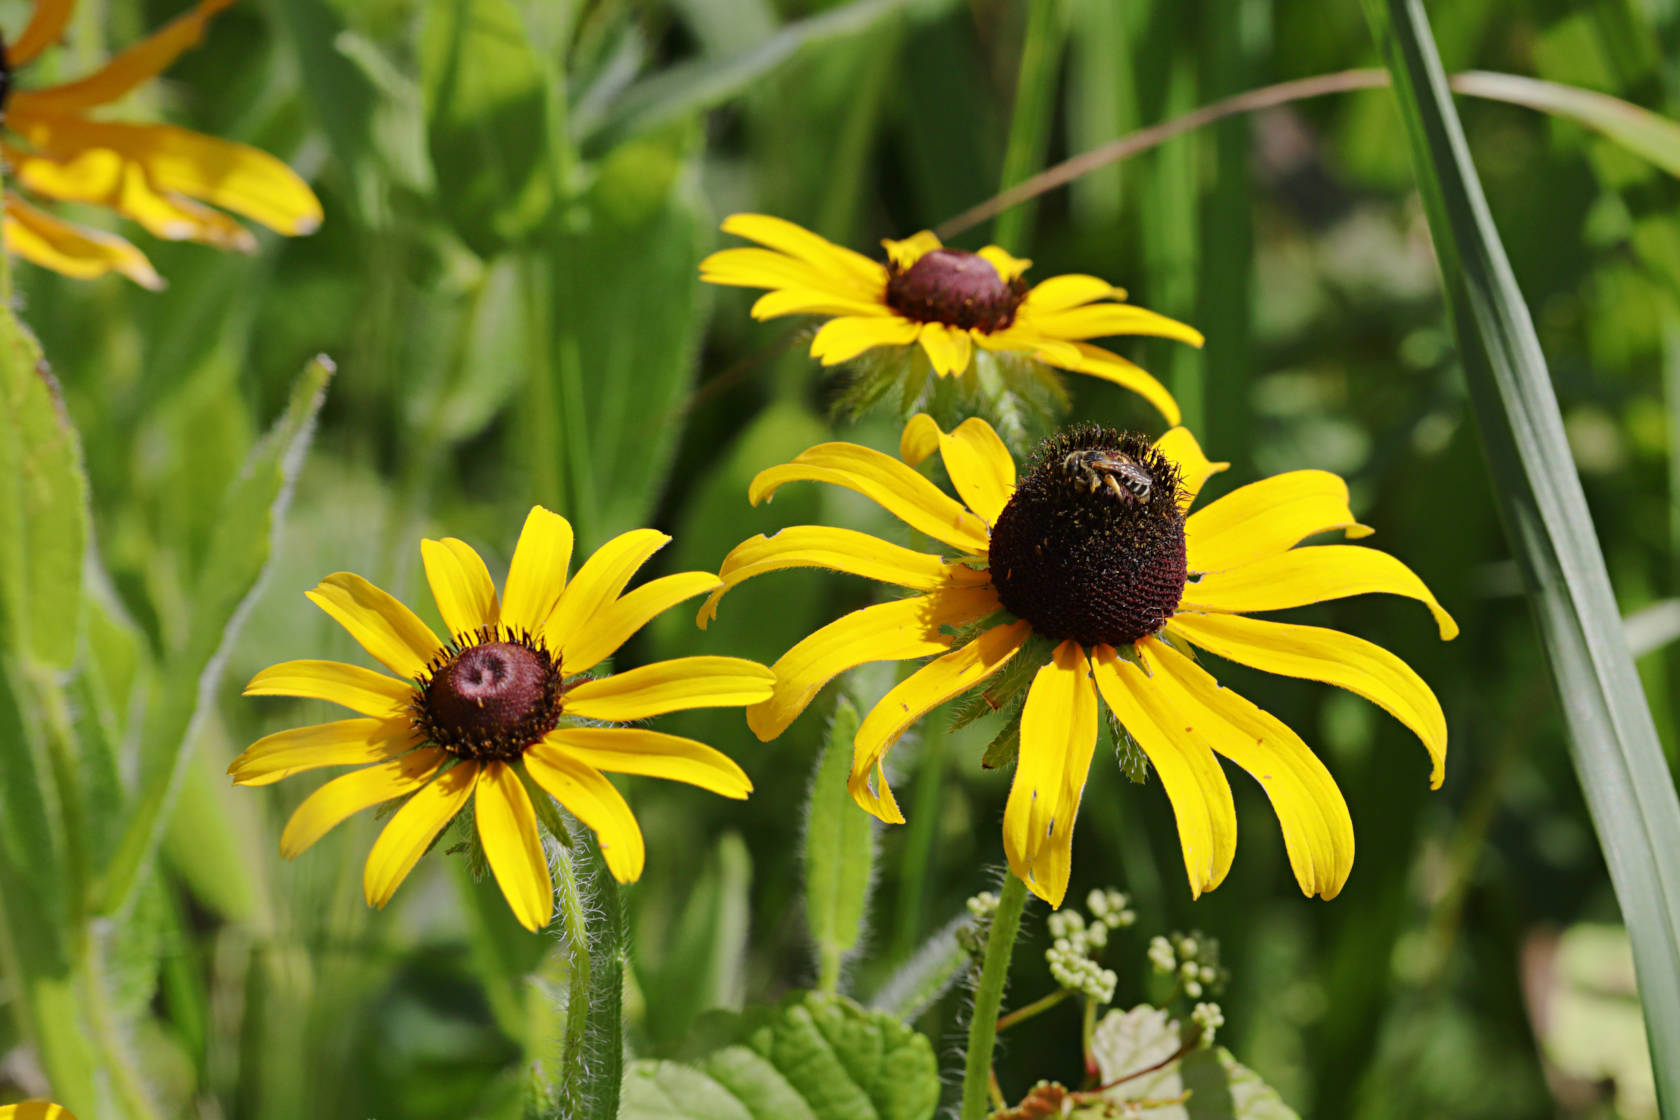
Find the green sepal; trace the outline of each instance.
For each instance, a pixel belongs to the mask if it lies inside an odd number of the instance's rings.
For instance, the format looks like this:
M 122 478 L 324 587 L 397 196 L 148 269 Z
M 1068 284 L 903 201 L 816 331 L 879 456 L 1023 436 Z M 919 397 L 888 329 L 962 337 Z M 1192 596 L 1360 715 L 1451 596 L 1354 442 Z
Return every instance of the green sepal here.
M 1021 724 L 1024 700 L 1016 708 L 1006 725 L 988 745 L 982 757 L 981 764 L 982 768 L 988 770 L 998 769 L 1014 763 L 1019 752 Z

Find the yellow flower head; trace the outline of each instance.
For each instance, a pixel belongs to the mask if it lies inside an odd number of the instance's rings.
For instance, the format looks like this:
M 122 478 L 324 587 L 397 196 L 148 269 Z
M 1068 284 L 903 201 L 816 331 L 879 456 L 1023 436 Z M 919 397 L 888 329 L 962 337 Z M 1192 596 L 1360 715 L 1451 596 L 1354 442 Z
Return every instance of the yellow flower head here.
M 860 805 L 887 823 L 903 820 L 881 764 L 891 745 L 930 710 L 986 682 L 1003 692 L 1012 675 L 1025 686 L 1016 770 L 1004 817 L 1003 842 L 1011 868 L 1041 897 L 1059 906 L 1068 886 L 1073 828 L 1097 737 L 1099 697 L 1150 760 L 1174 808 L 1192 895 L 1219 885 L 1231 865 L 1237 835 L 1232 793 L 1216 758 L 1222 755 L 1261 781 L 1280 820 L 1291 866 L 1304 892 L 1329 898 L 1340 892 L 1351 868 L 1355 844 L 1347 806 L 1327 770 L 1299 737 L 1272 716 L 1219 684 L 1188 652 L 1192 646 L 1258 669 L 1338 685 L 1381 705 L 1420 737 L 1432 761 L 1431 787 L 1442 781 L 1447 732 L 1438 700 L 1412 669 L 1377 645 L 1336 631 L 1248 616 L 1356 594 L 1386 592 L 1418 599 L 1433 612 L 1444 640 L 1458 628 L 1415 574 L 1383 551 L 1342 544 L 1295 548 L 1309 536 L 1337 529 L 1354 538 L 1370 533 L 1352 516 L 1344 481 L 1322 470 L 1297 470 L 1245 486 L 1188 514 L 1205 479 L 1227 465 L 1210 463 L 1189 431 L 1176 427 L 1155 442 L 1093 426 L 1080 426 L 1042 443 L 1024 480 L 995 430 L 974 418 L 948 433 L 920 414 L 904 429 L 899 459 L 850 443 L 824 443 L 756 476 L 748 494 L 755 504 L 789 481 L 823 481 L 861 493 L 947 549 L 945 555 L 917 552 L 852 530 L 804 525 L 748 540 L 730 553 L 699 619 L 705 625 L 725 592 L 750 577 L 786 567 L 823 566 L 907 588 L 917 594 L 850 613 L 798 643 L 773 666 L 777 679 L 772 698 L 746 709 L 750 725 L 763 740 L 780 735 L 832 677 L 866 662 L 937 656 L 891 690 L 865 718 L 857 734 L 849 788 Z M 961 501 L 953 500 L 913 468 L 937 451 Z M 1029 644 L 1041 645 L 1043 665 L 999 673 Z M 985 699 L 1002 708 L 1013 698 L 988 692 Z
M 638 727 L 601 726 L 643 719 L 675 710 L 760 703 L 772 695 L 771 671 L 753 661 L 711 656 L 679 658 L 604 676 L 587 675 L 651 619 L 677 603 L 721 586 L 709 572 L 668 575 L 623 593 L 634 573 L 671 538 L 654 530 L 632 530 L 604 544 L 567 583 L 574 534 L 566 519 L 537 506 L 526 519 L 500 600 L 482 558 L 460 539 L 425 540 L 421 549 L 428 582 L 451 638 L 443 642 L 402 603 L 353 573 L 331 574 L 307 595 L 396 676 L 331 661 L 291 661 L 264 669 L 248 684 L 245 695 L 313 698 L 343 705 L 361 717 L 283 731 L 253 743 L 228 769 L 237 784 L 264 785 L 302 771 L 334 766 L 362 767 L 319 787 L 294 813 L 281 836 L 281 854 L 292 859 L 347 817 L 374 805 L 406 796 L 373 846 L 365 866 L 364 889 L 368 904 L 382 908 L 443 827 L 473 799 L 478 837 L 492 872 L 519 921 L 534 931 L 552 915 L 552 883 L 525 777 L 597 834 L 610 872 L 622 883 L 638 879 L 644 864 L 644 839 L 629 807 L 602 771 L 685 781 L 730 798 L 745 798 L 752 785 L 737 764 L 703 743 Z
M 13 89 L 18 70 L 59 39 L 69 20 L 75 0 L 36 0 L 32 17 L 20 36 L 0 48 L 0 109 L 5 129 L 0 148 L 13 182 L 35 196 L 108 207 L 163 239 L 197 241 L 222 249 L 253 252 L 257 244 L 248 230 L 208 202 L 287 235 L 308 234 L 319 226 L 323 211 L 308 185 L 283 162 L 255 148 L 163 124 L 131 124 L 92 120 L 88 111 L 113 102 L 166 69 L 184 51 L 199 42 L 210 19 L 234 0 L 205 0 L 146 39 L 121 52 L 87 77 L 44 89 Z M 75 278 L 91 278 L 115 271 L 150 289 L 164 284 L 143 253 L 123 237 L 56 218 L 9 189 L 4 196 L 3 236 L 7 250 L 34 263 Z
M 1051 277 L 1029 288 L 1023 276 L 1031 263 L 992 245 L 973 253 L 944 247 L 926 230 L 902 241 L 883 241 L 888 260 L 881 264 L 779 218 L 740 213 L 725 220 L 722 229 L 767 247 L 719 250 L 701 262 L 702 280 L 717 284 L 770 289 L 751 309 L 757 320 L 798 313 L 828 316 L 811 343 L 811 355 L 832 366 L 881 348 L 920 346 L 937 377 L 973 377 L 976 359 L 985 355 L 1021 355 L 1061 369 L 1102 378 L 1142 395 L 1173 425 L 1181 419 L 1178 405 L 1160 382 L 1133 363 L 1087 340 L 1109 336 L 1142 335 L 1170 338 L 1201 346 L 1201 333 L 1166 316 L 1124 303 L 1126 292 L 1095 276 L 1074 274 Z

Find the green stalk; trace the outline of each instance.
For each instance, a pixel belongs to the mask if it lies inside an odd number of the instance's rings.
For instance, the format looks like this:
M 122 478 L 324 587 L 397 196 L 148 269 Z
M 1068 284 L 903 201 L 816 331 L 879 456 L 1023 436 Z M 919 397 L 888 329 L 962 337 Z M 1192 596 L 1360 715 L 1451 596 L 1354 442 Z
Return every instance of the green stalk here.
M 559 1095 L 563 1109 L 576 1112 L 580 1101 L 580 1081 L 588 1062 L 584 1060 L 589 1018 L 591 965 L 585 912 L 571 850 L 562 845 L 557 862 L 556 902 L 561 929 L 569 951 L 568 972 L 568 999 L 560 1053 L 562 1057 Z
M 1026 883 L 1011 871 L 1004 879 L 988 935 L 981 973 L 976 989 L 965 1060 L 960 1120 L 984 1120 L 988 1106 L 988 1089 L 1000 1007 L 1027 894 Z
M 591 944 L 592 958 L 588 989 L 588 1025 L 584 1043 L 589 1060 L 580 1080 L 583 1100 L 588 1108 L 587 1115 L 607 1117 L 618 1116 L 623 1064 L 622 998 L 626 945 L 622 905 L 618 885 L 608 869 L 598 843 L 592 833 L 584 840 L 589 866 L 588 883 L 599 919 Z
M 1004 156 L 1001 186 L 1004 190 L 1024 180 L 1042 165 L 1047 146 L 1054 98 L 1067 25 L 1062 0 L 1032 0 L 1028 9 L 1017 80 L 1012 117 Z M 1023 204 L 999 215 L 992 238 L 998 245 L 1018 252 L 1031 236 L 1034 207 Z

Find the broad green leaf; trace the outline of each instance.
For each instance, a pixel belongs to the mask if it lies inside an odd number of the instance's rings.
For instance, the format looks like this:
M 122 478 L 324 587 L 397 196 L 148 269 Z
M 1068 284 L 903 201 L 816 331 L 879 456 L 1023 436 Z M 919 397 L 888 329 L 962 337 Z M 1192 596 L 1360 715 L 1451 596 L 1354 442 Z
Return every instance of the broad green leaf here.
M 1182 1029 L 1165 1011 L 1145 1005 L 1126 1012 L 1110 1011 L 1097 1026 L 1090 1043 L 1102 1084 L 1116 1083 L 1101 1093 L 1102 1099 L 1142 1110 L 1152 1120 L 1299 1120 L 1298 1115 L 1252 1071 L 1241 1065 L 1222 1047 L 1196 1047 L 1176 1059 L 1183 1047 Z
M 691 1064 L 643 1061 L 632 1063 L 626 1072 L 620 1120 L 925 1120 L 933 1115 L 941 1091 L 931 1042 L 887 1015 L 866 1010 L 841 997 L 805 992 L 748 1022 L 739 1040 Z
M 196 579 L 182 646 L 167 653 L 147 709 L 141 740 L 139 795 L 118 849 L 100 885 L 97 902 L 103 912 L 110 913 L 125 904 L 155 850 L 196 729 L 221 682 L 221 670 L 265 569 L 334 367 L 323 356 L 310 364 L 295 386 L 286 412 L 255 448 L 239 476 L 230 482 L 221 504 L 221 514 Z
M 853 753 L 852 743 L 861 719 L 850 697 L 841 697 L 832 716 L 826 743 L 813 778 L 806 814 L 804 857 L 807 920 L 818 960 L 819 989 L 830 993 L 838 989 L 843 961 L 857 946 L 864 931 L 873 872 L 875 840 L 874 820 L 856 805 L 846 789 Z
M 0 313 L 0 617 L 4 617 L 7 644 L 41 664 L 58 669 L 68 668 L 75 657 L 82 613 L 83 562 L 88 534 L 87 489 L 78 441 L 37 343 L 9 312 Z
M 475 250 L 486 257 L 530 234 L 554 206 L 560 190 L 556 166 L 561 133 L 550 124 L 559 104 L 552 98 L 547 68 L 531 42 L 517 6 L 510 0 L 446 0 L 426 7 L 420 49 L 429 143 L 440 202 L 460 236 Z
M 1419 0 L 1366 0 L 1366 11 L 1393 80 L 1446 289 L 1448 307 L 1498 504 L 1534 610 L 1566 725 L 1573 760 L 1632 941 L 1660 1099 L 1667 1115 L 1680 1115 L 1680 805 L 1624 635 L 1601 549 L 1572 460 L 1544 357 L 1481 189 Z
M 957 940 L 957 931 L 974 920 L 965 913 L 952 920 L 925 941 L 902 967 L 887 980 L 869 1001 L 873 1009 L 889 1014 L 904 1022 L 912 1022 L 948 991 L 972 958 Z

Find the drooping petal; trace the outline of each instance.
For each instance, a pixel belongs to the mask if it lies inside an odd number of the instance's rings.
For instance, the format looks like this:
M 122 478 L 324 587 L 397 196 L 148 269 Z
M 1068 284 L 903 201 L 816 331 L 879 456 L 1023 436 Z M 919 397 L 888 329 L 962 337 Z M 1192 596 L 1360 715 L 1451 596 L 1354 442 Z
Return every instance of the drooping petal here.
M 967 505 L 988 524 L 993 524 L 1012 494 L 1016 483 L 1016 470 L 1014 460 L 1007 447 L 988 422 L 979 418 L 966 419 L 950 433 L 945 433 L 931 417 L 924 413 L 912 417 L 901 436 L 900 457 L 909 465 L 916 466 L 933 450 L 938 450 L 954 487 Z
M 1030 259 L 1015 257 L 998 246 L 988 245 L 977 251 L 977 255 L 991 264 L 998 275 L 1006 284 L 1019 278 L 1031 267 L 1032 263 Z
M 987 583 L 987 574 L 930 554 L 914 551 L 859 531 L 823 526 L 791 526 L 769 536 L 757 535 L 731 550 L 720 569 L 721 584 L 700 608 L 696 622 L 703 630 L 716 615 L 717 605 L 726 592 L 748 579 L 772 571 L 801 567 L 820 567 L 916 590 L 931 590 L 953 583 Z
M 1031 328 L 1050 336 L 1072 341 L 1112 336 L 1132 335 L 1168 338 L 1199 347 L 1205 342 L 1200 331 L 1156 312 L 1129 304 L 1101 303 L 1041 314 L 1024 311 L 1018 314 Z
M 637 727 L 562 727 L 550 733 L 545 741 L 580 763 L 601 771 L 652 777 L 686 783 L 732 799 L 745 799 L 753 785 L 741 767 L 725 754 L 699 741 Z
M 553 913 L 554 888 L 532 803 L 517 772 L 508 763 L 497 761 L 485 765 L 476 786 L 475 803 L 476 828 L 488 863 L 516 918 L 529 930 L 536 931 L 547 925 Z
M 444 646 L 423 622 L 400 601 L 354 573 L 338 572 L 327 577 L 305 595 L 342 626 L 371 655 L 400 676 L 412 679 L 423 675 L 429 662 Z
M 1072 834 L 1097 738 L 1097 694 L 1083 647 L 1066 640 L 1057 646 L 1051 663 L 1039 669 L 1030 687 L 1022 716 L 1018 761 L 1004 816 L 1003 839 L 1010 868 L 1052 907 L 1059 907 L 1066 893 L 1070 869 Z
M 1155 449 L 1177 466 L 1180 476 L 1180 493 L 1179 498 L 1181 510 L 1188 512 L 1208 478 L 1229 468 L 1229 462 L 1213 462 L 1207 458 L 1195 436 L 1185 427 L 1173 427 L 1155 442 Z
M 511 561 L 504 591 L 501 613 L 502 624 L 516 631 L 536 634 L 552 612 L 566 585 L 574 539 L 573 529 L 565 518 L 539 505 L 532 507 L 524 524 Z
M 848 361 L 869 350 L 885 346 L 907 345 L 916 341 L 920 330 L 920 324 L 897 317 L 883 310 L 882 314 L 862 316 L 843 316 L 829 320 L 817 332 L 812 341 L 809 353 L 826 367 Z
M 35 0 L 29 21 L 17 39 L 6 47 L 6 61 L 14 70 L 26 64 L 62 37 L 75 7 L 75 0 Z
M 1215 751 L 1249 772 L 1263 786 L 1278 816 L 1289 859 L 1300 886 L 1306 895 L 1333 899 L 1345 883 L 1354 860 L 1354 833 L 1346 802 L 1323 763 L 1289 727 L 1236 693 L 1223 687 L 1191 659 L 1151 637 L 1138 646 L 1151 671 L 1150 685 L 1163 692 L 1166 704 L 1201 735 Z
M 362 810 L 409 793 L 427 783 L 449 756 L 440 748 L 421 748 L 384 763 L 376 764 L 334 779 L 318 789 L 302 802 L 288 821 L 280 841 L 281 854 L 288 859 L 294 858 L 347 818 Z
M 549 649 L 564 650 L 583 633 L 598 611 L 616 599 L 641 566 L 672 538 L 653 529 L 637 529 L 621 534 L 602 545 L 582 566 L 561 595 L 544 628 Z M 562 664 L 567 673 L 575 671 L 571 666 Z
M 1343 479 L 1322 470 L 1299 470 L 1277 475 L 1240 487 L 1187 517 L 1185 527 L 1188 568 L 1193 572 L 1215 572 L 1238 567 L 1264 556 L 1282 552 L 1314 534 L 1341 529 L 1350 540 L 1370 535 L 1372 530 L 1358 523 L 1348 506 L 1348 490 Z
M 243 691 L 245 696 L 283 696 L 328 701 L 373 718 L 389 718 L 403 714 L 413 701 L 414 685 L 363 667 L 327 660 L 295 660 L 268 667 L 257 673 Z
M 988 333 L 978 331 L 972 335 L 975 344 L 988 351 L 1019 352 L 1028 353 L 1038 360 L 1064 368 L 1073 368 L 1083 361 L 1079 343 L 1059 339 L 1039 331 L 1018 317 L 1016 322 L 1010 327 Z
M 567 713 L 581 718 L 615 722 L 629 722 L 673 711 L 707 707 L 745 706 L 770 698 L 774 677 L 770 669 L 755 662 L 733 657 L 693 656 L 658 662 L 579 684 L 565 693 L 564 706 Z
M 1176 400 L 1161 382 L 1139 366 L 1120 356 L 1100 347 L 1084 342 L 1071 343 L 1078 352 L 1073 361 L 1051 361 L 1063 368 L 1109 381 L 1143 397 L 1160 412 L 1168 424 L 1175 425 L 1181 423 L 1182 415 Z
M 755 301 L 750 312 L 753 318 L 761 321 L 792 314 L 806 314 L 867 317 L 882 313 L 885 309 L 879 301 L 855 296 L 841 296 L 820 288 L 810 287 L 780 289 L 769 292 Z
M 423 539 L 421 549 L 426 575 L 438 609 L 451 635 L 470 634 L 482 628 L 496 626 L 499 620 L 499 607 L 494 583 L 482 558 L 465 542 L 455 538 L 439 540 Z
M 40 89 L 19 91 L 13 94 L 12 110 L 25 112 L 76 113 L 115 101 L 134 88 L 166 70 L 179 55 L 200 42 L 208 20 L 235 0 L 202 0 L 195 8 L 171 21 L 150 36 L 112 56 L 104 66 L 80 80 Z
M 1125 298 L 1126 293 L 1099 277 L 1082 274 L 1066 274 L 1048 278 L 1030 289 L 1024 298 L 1022 305 L 1031 316 L 1066 310 L 1101 300 Z
M 1171 619 L 1169 631 L 1214 654 L 1271 673 L 1331 684 L 1359 694 L 1388 711 L 1419 736 L 1432 760 L 1431 788 L 1439 788 L 1443 779 L 1447 736 L 1446 722 L 1438 700 L 1419 676 L 1397 656 L 1366 640 L 1329 629 L 1283 623 L 1234 615 L 1180 615 Z
M 261 738 L 243 751 L 226 770 L 238 785 L 266 785 L 295 773 L 328 766 L 363 765 L 391 760 L 419 744 L 406 715 L 388 719 L 358 718 L 290 729 Z
M 788 463 L 762 470 L 751 482 L 748 499 L 755 505 L 772 496 L 777 488 L 790 481 L 818 481 L 840 486 L 866 496 L 915 529 L 975 556 L 986 553 L 989 533 L 981 520 L 901 460 L 852 443 L 834 442 L 815 445 Z
M 747 709 L 748 726 L 764 742 L 779 736 L 808 706 L 826 684 L 836 676 L 865 663 L 913 659 L 947 651 L 953 639 L 943 628 L 960 626 L 982 619 L 999 608 L 995 592 L 988 586 L 950 589 L 863 608 L 824 626 L 797 643 L 771 667 L 776 677 L 772 697 Z
M 1251 613 L 1278 610 L 1362 594 L 1387 593 L 1410 597 L 1426 605 L 1435 618 L 1443 641 L 1457 636 L 1459 628 L 1417 575 L 1392 555 L 1373 549 L 1342 544 L 1297 548 L 1263 557 L 1244 565 L 1205 575 L 1186 586 L 1180 610 L 1188 612 Z
M 32 263 L 76 279 L 90 279 L 115 272 L 150 290 L 162 290 L 164 282 L 141 251 L 126 240 L 113 234 L 67 222 L 30 205 L 12 192 L 6 192 L 4 200 L 3 232 L 6 250 Z
M 465 805 L 484 768 L 477 762 L 463 762 L 446 771 L 413 795 L 390 819 L 371 848 L 364 867 L 364 895 L 369 906 L 382 909 L 439 833 Z
M 759 248 L 733 248 L 715 252 L 702 260 L 700 264 L 702 281 L 730 286 L 776 289 L 805 289 L 828 292 L 841 298 L 870 299 L 879 304 L 884 293 L 884 277 L 881 283 L 863 284 L 850 272 L 819 267 L 777 251 Z
M 603 775 L 589 766 L 568 757 L 564 751 L 544 741 L 525 751 L 524 761 L 531 778 L 596 835 L 609 870 L 618 882 L 632 882 L 640 878 L 645 862 L 645 846 L 639 825 L 624 798 Z
M 563 648 L 563 669 L 568 674 L 586 671 L 613 654 L 632 636 L 655 617 L 682 601 L 720 588 L 724 583 L 718 576 L 704 572 L 684 572 L 656 579 L 620 597 L 598 610 Z
M 937 236 L 930 231 L 924 230 L 902 240 L 883 239 L 881 243 L 887 254 L 890 261 L 901 271 L 909 269 L 924 255 L 942 248 L 942 244 Z
M 856 252 L 835 244 L 789 221 L 766 215 L 740 213 L 726 218 L 721 227 L 724 232 L 747 238 L 827 271 L 835 271 L 862 285 L 875 285 L 883 289 L 886 282 L 886 272 L 883 266 Z
M 918 338 L 938 376 L 957 376 L 968 368 L 972 354 L 972 341 L 968 330 L 936 322 L 922 323 Z
M 887 823 L 903 823 L 904 818 L 889 787 L 882 762 L 889 749 L 908 728 L 928 712 L 990 676 L 1010 660 L 1032 634 L 1030 623 L 1022 621 L 990 628 L 971 641 L 931 661 L 894 687 L 865 717 L 854 740 L 854 756 L 848 787 L 857 804 Z M 876 788 L 868 786 L 873 772 Z

